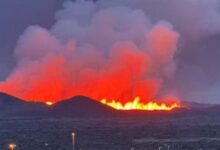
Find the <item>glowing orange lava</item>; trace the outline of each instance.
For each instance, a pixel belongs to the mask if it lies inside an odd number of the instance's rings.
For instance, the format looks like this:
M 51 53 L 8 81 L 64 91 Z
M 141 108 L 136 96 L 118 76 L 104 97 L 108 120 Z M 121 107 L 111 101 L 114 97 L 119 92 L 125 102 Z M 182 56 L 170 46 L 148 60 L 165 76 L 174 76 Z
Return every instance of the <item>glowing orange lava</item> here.
M 50 106 L 54 104 L 52 103 L 54 102 L 48 101 L 47 100 L 46 105 Z
M 102 103 L 111 107 L 118 110 L 144 110 L 153 111 L 160 110 L 169 111 L 175 109 L 173 108 L 178 108 L 182 106 L 176 102 L 174 102 L 169 105 L 164 103 L 149 102 L 145 103 L 140 102 L 140 98 L 138 97 L 137 97 L 132 101 L 130 101 L 124 104 L 120 103 L 122 102 L 117 102 L 114 100 L 113 100 L 110 102 L 109 102 L 105 99 L 101 100 L 101 104 Z

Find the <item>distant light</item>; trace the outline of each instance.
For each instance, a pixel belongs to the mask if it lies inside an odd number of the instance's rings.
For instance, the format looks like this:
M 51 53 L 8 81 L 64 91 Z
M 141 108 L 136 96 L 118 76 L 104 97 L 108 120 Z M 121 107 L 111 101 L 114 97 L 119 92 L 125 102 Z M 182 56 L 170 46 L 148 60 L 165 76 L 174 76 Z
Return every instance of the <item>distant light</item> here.
M 48 101 L 47 100 L 46 105 L 50 106 L 54 104 L 52 103 L 54 102 Z
M 76 150 L 75 145 L 75 139 L 76 141 L 75 136 L 76 135 L 73 131 L 71 135 L 72 135 L 72 138 L 73 150 Z
M 48 143 L 44 143 L 45 147 L 46 146 L 50 145 Z
M 16 146 L 16 144 L 9 144 L 9 150 L 15 150 Z

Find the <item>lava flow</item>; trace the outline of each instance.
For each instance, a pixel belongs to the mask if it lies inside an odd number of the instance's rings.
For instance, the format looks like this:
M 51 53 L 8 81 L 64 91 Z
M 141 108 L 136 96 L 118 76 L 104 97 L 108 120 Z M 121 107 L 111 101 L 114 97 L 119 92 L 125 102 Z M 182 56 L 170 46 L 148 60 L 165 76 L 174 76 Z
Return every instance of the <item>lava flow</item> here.
M 50 106 L 54 105 L 53 104 L 53 102 L 49 101 L 48 101 L 44 103 L 47 105 Z
M 181 107 L 177 102 L 174 102 L 169 105 L 164 103 L 158 103 L 150 101 L 151 102 L 144 103 L 140 102 L 140 98 L 138 97 L 137 97 L 132 101 L 130 101 L 124 104 L 123 104 L 119 102 L 115 102 L 117 101 L 113 100 L 110 102 L 109 102 L 105 99 L 104 99 L 100 102 L 111 107 L 118 110 L 139 110 L 154 111 L 158 110 L 167 111 L 173 110 L 173 109 Z

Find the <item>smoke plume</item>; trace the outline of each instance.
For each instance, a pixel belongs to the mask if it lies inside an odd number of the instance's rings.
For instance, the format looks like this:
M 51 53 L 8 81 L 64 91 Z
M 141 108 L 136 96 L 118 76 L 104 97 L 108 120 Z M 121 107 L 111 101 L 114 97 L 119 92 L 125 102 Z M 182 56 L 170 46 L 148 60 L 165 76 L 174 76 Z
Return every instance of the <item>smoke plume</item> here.
M 57 21 L 50 30 L 44 28 L 39 26 L 29 26 L 26 30 L 20 37 L 15 52 L 15 56 L 17 64 L 5 81 L 1 82 L 0 87 L 1 91 L 9 93 L 27 100 L 33 100 L 46 101 L 50 100 L 55 102 L 67 98 L 77 95 L 82 95 L 94 98 L 100 100 L 104 98 L 120 100 L 124 101 L 133 99 L 134 97 L 139 96 L 145 101 L 165 96 L 160 94 L 165 79 L 171 77 L 175 70 L 174 55 L 176 51 L 179 34 L 173 30 L 172 24 L 163 20 L 156 23 L 152 23 L 141 9 L 133 9 L 123 6 L 117 6 L 100 9 L 94 2 L 88 1 L 81 1 L 71 2 L 69 1 L 64 3 L 64 8 L 56 13 Z

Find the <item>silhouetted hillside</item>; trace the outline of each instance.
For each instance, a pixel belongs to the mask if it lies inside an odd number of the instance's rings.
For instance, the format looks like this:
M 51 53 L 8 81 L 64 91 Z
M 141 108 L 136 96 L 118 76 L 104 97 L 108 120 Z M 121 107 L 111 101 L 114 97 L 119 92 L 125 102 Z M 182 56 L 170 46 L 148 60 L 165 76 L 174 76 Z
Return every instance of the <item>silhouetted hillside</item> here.
M 51 106 L 47 106 L 45 103 L 27 102 L 15 97 L 4 93 L 0 93 L 0 117 L 39 117 L 45 118 L 46 117 L 65 117 L 76 118 L 87 117 L 91 118 L 110 117 L 128 117 L 145 116 L 147 117 L 173 115 L 190 115 L 194 114 L 199 115 L 211 115 L 209 114 L 215 115 L 220 113 L 220 106 L 218 105 L 203 104 L 192 102 L 183 102 L 184 108 L 177 109 L 170 111 L 134 111 L 136 110 L 128 111 L 120 111 L 116 110 L 97 101 L 83 96 L 78 96 L 65 100 L 63 100 Z
M 115 115 L 118 111 L 114 110 L 114 109 L 100 103 L 99 102 L 89 98 L 82 96 L 77 96 L 72 98 L 71 98 L 57 103 L 51 107 L 51 111 L 53 115 L 59 116 L 76 117 L 102 117 Z
M 193 110 L 198 109 L 205 109 L 217 106 L 219 105 L 211 104 L 207 104 L 195 102 L 185 101 L 183 103 L 185 107 L 187 107 L 189 109 L 195 109 Z
M 25 117 L 41 116 L 47 112 L 47 108 L 46 108 L 45 104 L 41 103 L 27 102 L 25 101 L 10 95 L 4 93 L 0 93 L 0 117 L 10 116 L 12 117 L 16 117 L 20 116 Z
M 20 105 L 26 104 L 25 103 L 25 101 L 21 100 L 18 98 L 12 96 L 5 93 L 0 92 L 0 107 L 5 106 L 3 107 L 7 106 Z

